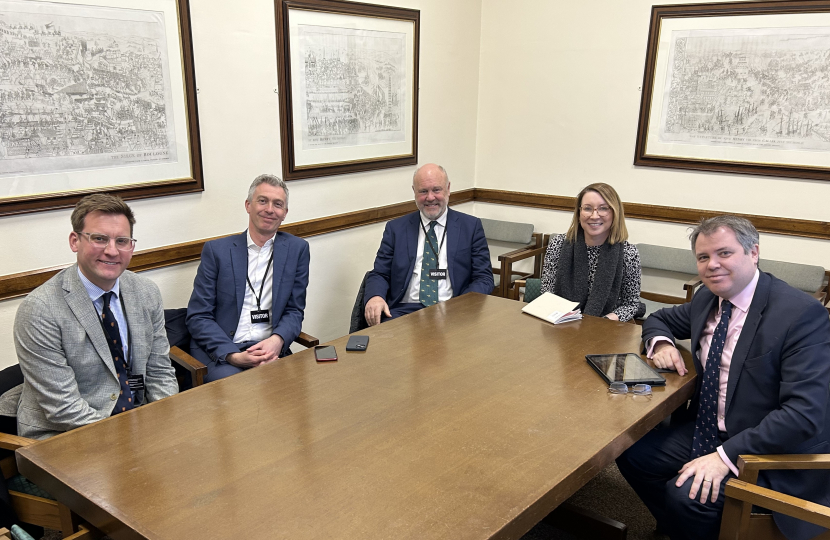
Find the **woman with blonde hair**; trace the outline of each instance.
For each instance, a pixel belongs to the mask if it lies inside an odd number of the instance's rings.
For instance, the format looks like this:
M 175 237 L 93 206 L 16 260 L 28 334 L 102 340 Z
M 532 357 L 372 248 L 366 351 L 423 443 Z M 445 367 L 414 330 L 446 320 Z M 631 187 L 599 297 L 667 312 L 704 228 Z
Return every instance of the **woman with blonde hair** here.
M 639 253 L 634 245 L 627 242 L 628 234 L 625 222 L 623 205 L 613 187 L 604 183 L 595 183 L 586 187 L 579 193 L 571 225 L 566 235 L 553 235 L 549 241 L 542 272 L 542 292 L 551 292 L 580 304 L 580 308 L 585 315 L 602 316 L 614 320 L 627 321 L 635 317 L 639 304 L 641 273 Z

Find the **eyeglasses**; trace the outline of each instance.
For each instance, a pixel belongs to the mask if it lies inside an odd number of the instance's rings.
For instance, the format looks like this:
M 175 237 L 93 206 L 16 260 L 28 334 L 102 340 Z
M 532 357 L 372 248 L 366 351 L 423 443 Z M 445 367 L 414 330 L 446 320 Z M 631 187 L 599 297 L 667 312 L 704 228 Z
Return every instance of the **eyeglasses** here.
M 108 247 L 111 239 L 111 237 L 105 234 L 95 233 L 79 232 L 78 235 L 85 235 L 93 246 L 104 249 Z M 114 237 L 115 248 L 120 251 L 128 252 L 133 250 L 135 246 L 136 240 L 129 237 Z
M 614 382 L 610 384 L 608 391 L 614 394 L 624 394 L 631 393 L 637 395 L 641 395 L 652 396 L 652 389 L 650 385 L 646 384 L 637 384 L 630 387 L 625 382 Z
M 591 216 L 596 211 L 600 217 L 604 217 L 608 216 L 611 211 L 611 208 L 607 206 L 601 206 L 596 208 L 589 205 L 585 205 L 580 208 L 583 215 L 587 216 Z

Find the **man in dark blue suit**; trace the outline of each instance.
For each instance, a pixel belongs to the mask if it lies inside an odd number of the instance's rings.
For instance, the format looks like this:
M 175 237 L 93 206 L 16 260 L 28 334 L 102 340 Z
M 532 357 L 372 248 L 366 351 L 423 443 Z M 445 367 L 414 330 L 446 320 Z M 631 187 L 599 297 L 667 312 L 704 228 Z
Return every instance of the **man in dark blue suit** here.
M 656 367 L 673 369 L 683 376 L 687 372 L 673 339 L 691 339 L 695 369 L 698 375 L 695 393 L 683 421 L 673 422 L 670 428 L 651 431 L 616 460 L 620 470 L 656 518 L 658 529 L 669 533 L 672 539 L 717 539 L 720 526 L 726 481 L 739 473 L 736 466 L 740 454 L 801 454 L 830 452 L 830 320 L 825 309 L 816 299 L 757 269 L 759 253 L 758 233 L 749 221 L 731 216 L 721 216 L 705 220 L 692 232 L 691 239 L 700 277 L 705 285 L 689 303 L 655 312 L 643 325 L 643 341 Z M 830 504 L 830 475 L 825 471 L 761 471 L 759 485 L 825 505 Z M 787 538 L 802 540 L 818 535 L 823 529 L 776 513 L 774 519 Z
M 450 192 L 450 183 L 445 170 L 436 164 L 427 164 L 417 170 L 413 178 L 413 190 L 418 211 L 387 223 L 373 269 L 365 280 L 365 317 L 370 326 L 403 315 L 468 292 L 492 293 L 494 285 L 490 256 L 480 219 L 447 208 Z
M 249 219 L 249 229 L 244 233 L 206 242 L 188 308 L 186 323 L 192 337 L 191 354 L 208 367 L 206 382 L 226 377 L 255 366 L 273 361 L 290 353 L 289 347 L 301 331 L 309 272 L 309 247 L 307 241 L 278 230 L 288 211 L 288 188 L 282 180 L 272 175 L 261 175 L 251 184 L 245 206 Z

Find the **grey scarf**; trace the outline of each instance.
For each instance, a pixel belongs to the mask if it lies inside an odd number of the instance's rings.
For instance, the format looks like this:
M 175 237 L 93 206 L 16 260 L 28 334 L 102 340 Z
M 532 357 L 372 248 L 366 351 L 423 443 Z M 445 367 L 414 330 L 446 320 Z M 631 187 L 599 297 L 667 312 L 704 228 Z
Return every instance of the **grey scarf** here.
M 587 246 L 585 242 L 583 229 L 579 226 L 576 243 L 572 243 L 565 239 L 560 251 L 555 284 L 553 292 L 558 295 L 580 304 L 580 308 L 584 314 L 601 317 L 611 312 L 617 307 L 624 274 L 623 243 L 611 245 L 606 241 L 600 248 L 593 283 L 589 291 L 588 285 L 589 271 Z

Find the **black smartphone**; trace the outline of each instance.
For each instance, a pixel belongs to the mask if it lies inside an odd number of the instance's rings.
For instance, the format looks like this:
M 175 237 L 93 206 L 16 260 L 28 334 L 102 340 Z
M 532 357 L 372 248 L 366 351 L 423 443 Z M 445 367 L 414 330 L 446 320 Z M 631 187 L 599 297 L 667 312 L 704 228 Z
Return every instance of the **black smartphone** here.
M 336 361 L 338 360 L 336 351 L 334 346 L 315 346 L 315 357 L 318 362 L 323 362 Z
M 346 348 L 347 351 L 364 351 L 368 349 L 369 336 L 361 335 L 354 335 L 349 337 Z

